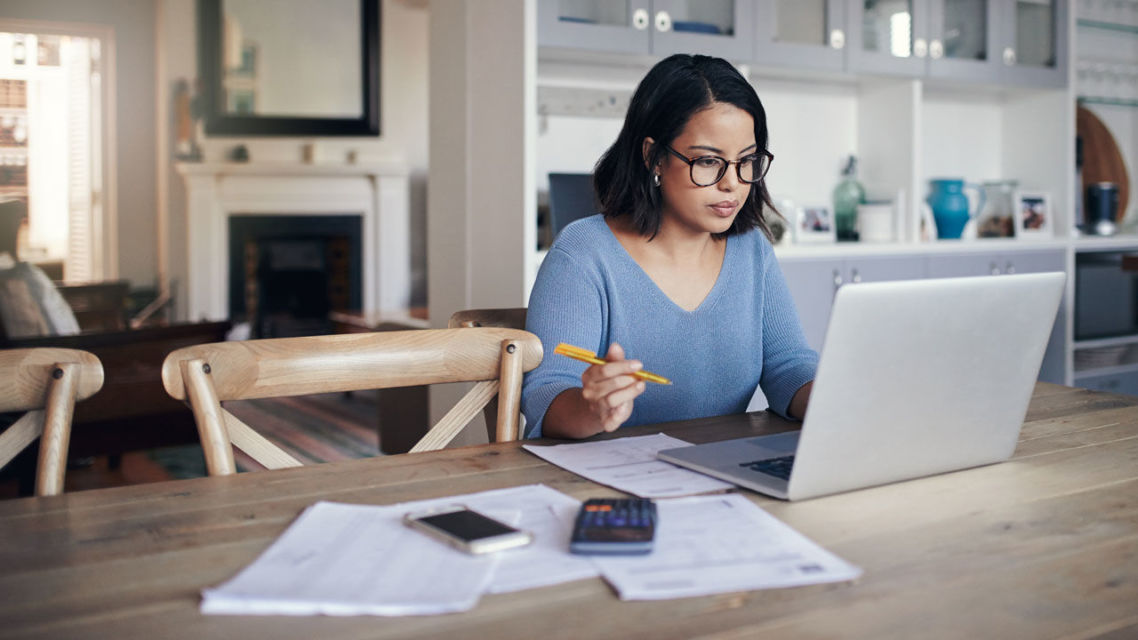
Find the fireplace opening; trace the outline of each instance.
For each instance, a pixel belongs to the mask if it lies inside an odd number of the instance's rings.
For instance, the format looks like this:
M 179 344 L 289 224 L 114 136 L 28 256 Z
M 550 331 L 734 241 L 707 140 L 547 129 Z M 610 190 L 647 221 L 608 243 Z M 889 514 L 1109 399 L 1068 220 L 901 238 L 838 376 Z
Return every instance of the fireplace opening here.
M 249 322 L 253 337 L 264 338 L 329 334 L 332 330 L 328 314 L 332 311 L 360 311 L 362 304 L 361 216 L 355 215 L 331 216 L 294 216 L 236 215 L 229 218 L 229 267 L 229 316 L 236 322 Z

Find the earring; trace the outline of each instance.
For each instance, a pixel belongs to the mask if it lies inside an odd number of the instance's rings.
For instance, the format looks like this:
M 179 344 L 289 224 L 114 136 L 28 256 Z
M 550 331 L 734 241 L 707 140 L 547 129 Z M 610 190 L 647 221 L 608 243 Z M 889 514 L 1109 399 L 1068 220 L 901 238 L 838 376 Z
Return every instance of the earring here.
M 661 181 L 660 174 L 654 172 L 653 177 L 653 183 L 655 187 L 659 187 L 661 183 Z

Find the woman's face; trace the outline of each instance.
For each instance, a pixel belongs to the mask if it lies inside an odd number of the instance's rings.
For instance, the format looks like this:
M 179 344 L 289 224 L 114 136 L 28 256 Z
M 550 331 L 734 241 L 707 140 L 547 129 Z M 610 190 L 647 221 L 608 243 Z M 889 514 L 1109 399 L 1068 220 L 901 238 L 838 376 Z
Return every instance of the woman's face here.
M 717 183 L 707 186 L 697 186 L 692 180 L 689 164 L 675 155 L 665 151 L 664 158 L 658 168 L 661 178 L 660 188 L 663 196 L 662 225 L 676 224 L 696 232 L 725 233 L 730 227 L 749 194 L 753 185 L 740 181 L 735 164 L 730 164 L 723 176 Z M 758 151 L 754 131 L 754 120 L 748 112 L 729 104 L 716 102 L 693 114 L 682 131 L 670 145 L 675 151 L 692 160 L 707 156 L 718 156 L 729 161 L 739 160 Z

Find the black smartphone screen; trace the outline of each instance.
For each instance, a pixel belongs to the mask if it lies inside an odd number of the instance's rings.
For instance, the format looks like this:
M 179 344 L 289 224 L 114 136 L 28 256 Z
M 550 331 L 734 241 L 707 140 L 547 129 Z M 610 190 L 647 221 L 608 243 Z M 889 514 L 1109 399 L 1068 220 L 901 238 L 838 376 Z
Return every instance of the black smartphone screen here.
M 469 510 L 457 511 L 422 517 L 419 521 L 449 533 L 465 541 L 471 541 L 515 532 L 518 530 Z

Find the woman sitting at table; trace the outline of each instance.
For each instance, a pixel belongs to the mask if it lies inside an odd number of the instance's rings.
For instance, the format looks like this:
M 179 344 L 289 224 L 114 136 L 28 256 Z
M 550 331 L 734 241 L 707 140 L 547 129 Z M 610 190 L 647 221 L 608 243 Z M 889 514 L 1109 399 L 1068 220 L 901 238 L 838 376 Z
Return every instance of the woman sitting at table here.
M 767 150 L 768 134 L 765 112 L 754 89 L 734 67 L 720 58 L 674 54 L 655 65 L 636 89 L 619 137 L 596 165 L 594 183 L 603 212 L 570 224 L 561 232 L 543 262 L 530 298 L 526 329 L 541 337 L 546 355 L 540 366 L 525 376 L 522 404 L 528 437 L 584 438 L 617 427 L 744 412 L 758 384 L 774 412 L 797 419 L 804 415 L 819 356 L 805 344 L 795 309 L 769 240 L 764 210 L 775 211 L 763 179 L 773 157 Z M 588 366 L 553 352 L 561 342 L 604 354 L 608 363 Z M 647 384 L 633 373 L 645 367 L 672 380 L 672 385 Z

